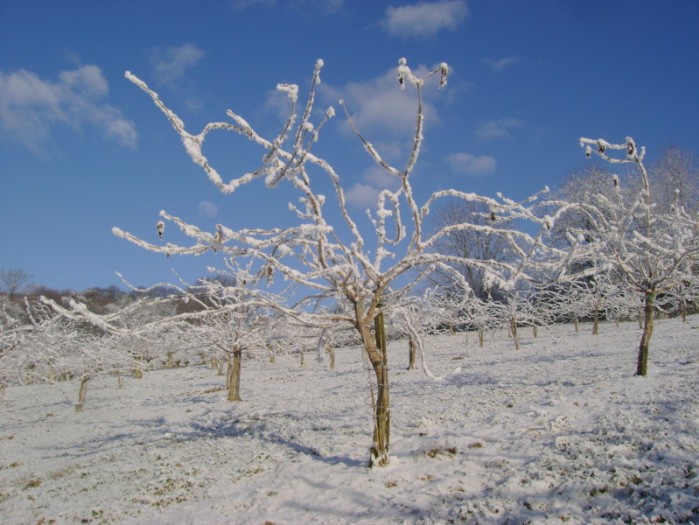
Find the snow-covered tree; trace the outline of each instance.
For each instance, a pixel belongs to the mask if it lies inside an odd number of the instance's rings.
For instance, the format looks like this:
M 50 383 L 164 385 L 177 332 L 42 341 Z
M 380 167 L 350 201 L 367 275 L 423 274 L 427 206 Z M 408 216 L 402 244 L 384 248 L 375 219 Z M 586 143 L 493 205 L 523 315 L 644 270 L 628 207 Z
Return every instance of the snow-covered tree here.
M 621 144 L 612 144 L 603 139 L 580 138 L 580 143 L 589 158 L 594 154 L 613 164 L 630 164 L 636 168 L 640 189 L 632 199 L 622 197 L 618 178 L 613 178 L 616 191 L 599 193 L 589 202 L 578 204 L 577 209 L 585 218 L 584 226 L 570 229 L 571 242 L 577 245 L 576 258 L 570 262 L 596 260 L 600 263 L 582 271 L 591 275 L 599 268 L 606 268 L 617 273 L 622 283 L 643 296 L 643 333 L 639 347 L 636 375 L 647 376 L 649 347 L 653 329 L 654 304 L 658 295 L 667 293 L 685 283 L 695 282 L 698 277 L 695 273 L 699 247 L 699 218 L 689 214 L 678 200 L 664 211 L 655 201 L 649 174 L 644 164 L 645 148 L 639 148 L 631 137 Z M 624 152 L 615 157 L 614 152 Z
M 448 66 L 443 63 L 422 76 L 417 76 L 401 58 L 397 70 L 397 88 L 411 87 L 415 93 L 415 125 L 410 149 L 402 167 L 389 163 L 355 125 L 350 108 L 340 101 L 349 123 L 372 161 L 396 182 L 397 189 L 380 191 L 375 208 L 368 212 L 370 227 L 351 213 L 340 175 L 332 163 L 313 152 L 321 131 L 336 112 L 332 107 L 316 113 L 316 98 L 323 61 L 317 61 L 305 104 L 299 105 L 299 86 L 286 84 L 276 86 L 289 98 L 289 115 L 277 136 L 267 138 L 233 110 L 226 111 L 230 120 L 207 123 L 200 133 L 190 133 L 183 122 L 146 83 L 127 71 L 126 77 L 145 92 L 164 114 L 180 138 L 187 153 L 221 192 L 229 194 L 261 178 L 270 189 L 283 183 L 298 196 L 288 206 L 295 224 L 270 228 L 232 228 L 219 224 L 214 231 L 206 231 L 162 210 L 157 227 L 158 235 L 168 238 L 166 223 L 173 223 L 190 241 L 183 243 L 153 243 L 115 227 L 114 234 L 145 249 L 165 255 L 201 254 L 212 250 L 234 261 L 253 260 L 259 281 L 276 276 L 297 284 L 304 297 L 292 306 L 279 306 L 290 315 L 318 328 L 331 328 L 341 322 L 357 330 L 375 375 L 377 392 L 373 414 L 374 433 L 370 456 L 371 465 L 384 465 L 389 462 L 390 422 L 390 382 L 385 340 L 376 331 L 385 308 L 393 305 L 436 268 L 447 272 L 456 265 L 478 267 L 487 283 L 510 289 L 518 279 L 527 278 L 529 269 L 542 261 L 544 231 L 552 225 L 551 217 L 540 215 L 536 196 L 519 203 L 501 196 L 495 199 L 453 190 L 438 191 L 419 206 L 411 181 L 422 148 L 425 125 L 423 94 L 429 79 L 437 77 L 440 87 L 447 83 Z M 264 154 L 259 168 L 225 181 L 202 149 L 208 136 L 215 131 L 230 131 L 260 146 Z M 477 259 L 468 254 L 442 254 L 435 249 L 446 236 L 459 231 L 474 231 L 502 237 L 511 255 L 503 261 Z M 447 199 L 481 203 L 491 220 L 487 224 L 468 222 L 453 224 L 430 233 L 424 224 L 428 213 Z M 518 222 L 529 222 L 528 233 L 510 226 Z
M 195 310 L 197 323 L 196 331 L 204 342 L 201 346 L 205 346 L 224 356 L 224 361 L 227 365 L 226 380 L 229 401 L 241 401 L 240 390 L 243 352 L 266 351 L 269 327 L 275 314 L 274 307 L 280 301 L 257 290 L 249 289 L 244 283 L 251 279 L 247 272 L 239 270 L 234 273 L 225 273 L 231 279 L 221 279 L 220 273 L 213 279 L 200 279 L 197 284 L 189 288 L 185 299 L 197 306 Z
M 663 151 L 659 159 L 652 164 L 649 169 L 650 181 L 654 188 L 654 200 L 661 209 L 665 212 L 671 211 L 672 207 L 677 204 L 691 214 L 699 212 L 699 167 L 694 156 L 689 152 L 676 147 L 672 147 Z
M 119 373 L 127 368 L 129 360 L 128 356 L 113 346 L 111 340 L 94 330 L 92 325 L 77 317 L 61 315 L 52 306 L 61 307 L 47 299 L 46 301 L 31 304 L 26 300 L 26 307 L 31 329 L 25 336 L 19 349 L 19 359 L 16 365 L 20 372 L 20 381 L 25 384 L 43 382 L 51 384 L 74 379 L 79 381 L 78 399 L 75 407 L 75 411 L 82 411 L 85 404 L 88 383 L 97 377 Z

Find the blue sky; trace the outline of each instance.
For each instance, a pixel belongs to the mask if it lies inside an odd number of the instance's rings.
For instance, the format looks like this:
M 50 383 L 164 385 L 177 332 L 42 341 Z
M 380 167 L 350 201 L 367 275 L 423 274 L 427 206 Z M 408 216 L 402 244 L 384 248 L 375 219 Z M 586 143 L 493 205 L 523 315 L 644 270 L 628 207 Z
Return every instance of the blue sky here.
M 400 1 L 348 0 L 237 0 L 197 2 L 170 1 L 0 0 L 0 269 L 20 268 L 33 276 L 33 282 L 64 290 L 119 284 L 115 270 L 140 286 L 173 280 L 172 268 L 189 280 L 205 274 L 205 265 L 218 263 L 216 257 L 163 259 L 111 235 L 113 225 L 156 242 L 155 224 L 161 208 L 208 229 L 218 222 L 231 226 L 284 224 L 290 218 L 284 186 L 271 192 L 258 183 L 230 196 L 221 195 L 184 153 L 177 136 L 146 95 L 123 77 L 126 69 L 148 82 L 196 133 L 206 122 L 225 119 L 225 109 L 233 109 L 262 131 L 273 133 L 281 123 L 276 83 L 285 82 L 308 86 L 316 59 L 323 58 L 321 103 L 335 106 L 339 114 L 322 134 L 316 151 L 336 165 L 357 213 L 366 208 L 384 181 L 351 135 L 336 100 L 345 98 L 362 131 L 389 159 L 398 161 L 414 123 L 395 81 L 395 67 L 402 56 L 414 70 L 447 62 L 452 71 L 447 89 L 427 92 L 428 116 L 424 153 L 413 180 L 419 195 L 446 188 L 522 198 L 548 185 L 555 188 L 567 174 L 585 167 L 585 158 L 576 140 L 583 135 L 620 143 L 628 134 L 647 147 L 650 161 L 671 145 L 699 154 L 699 2 L 692 0 L 647 1 L 481 0 Z M 254 168 L 262 153 L 234 136 L 212 139 L 210 149 L 228 178 Z

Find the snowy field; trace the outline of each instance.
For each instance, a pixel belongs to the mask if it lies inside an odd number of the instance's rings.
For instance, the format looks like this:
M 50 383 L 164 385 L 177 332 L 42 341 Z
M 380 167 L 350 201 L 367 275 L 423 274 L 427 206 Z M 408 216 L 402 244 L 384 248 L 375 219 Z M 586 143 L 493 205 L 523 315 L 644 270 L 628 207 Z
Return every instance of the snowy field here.
M 127 379 L 120 390 L 115 377 L 91 382 L 84 412 L 74 412 L 78 383 L 8 388 L 0 410 L 0 521 L 4 524 L 96 523 L 197 524 L 569 523 L 699 523 L 699 315 L 683 324 L 680 320 L 657 321 L 651 346 L 649 378 L 633 377 L 640 331 L 637 324 L 602 324 L 600 336 L 591 336 L 588 324 L 577 333 L 569 326 L 540 329 L 538 339 L 526 328 L 519 353 L 504 333 L 487 334 L 485 348 L 479 350 L 475 334 L 431 338 L 426 361 L 439 380 L 430 379 L 420 370 L 407 371 L 407 343 L 398 341 L 388 347 L 392 366 L 392 424 L 391 463 L 387 468 L 366 469 L 372 424 L 369 374 L 357 348 L 338 349 L 335 369 L 309 355 L 302 366 L 297 357 L 278 357 L 275 363 L 247 359 L 242 366 L 242 403 L 227 403 L 222 378 L 204 365 L 150 372 L 142 379 Z

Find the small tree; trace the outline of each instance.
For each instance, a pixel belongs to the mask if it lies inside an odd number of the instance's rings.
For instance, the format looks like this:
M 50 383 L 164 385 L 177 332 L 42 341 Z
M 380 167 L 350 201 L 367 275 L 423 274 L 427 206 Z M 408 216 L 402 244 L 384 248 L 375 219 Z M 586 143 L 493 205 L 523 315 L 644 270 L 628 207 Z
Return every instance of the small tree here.
M 18 292 L 31 281 L 32 276 L 20 269 L 11 269 L 9 270 L 0 270 L 0 284 L 6 292 L 10 300 L 12 300 L 17 292 Z
M 212 346 L 225 356 L 227 364 L 226 385 L 228 392 L 228 401 L 241 401 L 240 390 L 243 352 L 266 348 L 266 334 L 270 323 L 265 321 L 272 318 L 275 313 L 270 309 L 281 301 L 246 287 L 246 283 L 252 279 L 246 272 L 238 270 L 233 274 L 223 274 L 229 279 L 221 279 L 220 273 L 213 279 L 200 279 L 197 285 L 189 288 L 186 299 L 198 305 L 197 326 L 200 337 L 208 341 L 208 346 Z
M 592 257 L 601 258 L 605 267 L 611 267 L 622 277 L 624 285 L 633 289 L 643 296 L 643 333 L 639 347 L 636 374 L 645 377 L 648 372 L 648 359 L 650 342 L 653 331 L 654 304 L 658 294 L 666 293 L 685 282 L 694 282 L 697 277 L 693 272 L 696 266 L 699 247 L 699 222 L 697 217 L 692 217 L 678 201 L 673 204 L 665 211 L 656 206 L 651 189 L 650 178 L 644 164 L 645 149 L 637 147 L 633 138 L 627 138 L 624 144 L 611 144 L 603 139 L 580 138 L 580 143 L 589 158 L 594 154 L 613 164 L 632 164 L 637 168 L 641 189 L 633 199 L 623 199 L 618 189 L 609 197 L 600 192 L 591 203 L 580 203 L 578 209 L 587 219 L 584 228 L 572 228 L 572 232 L 581 246 L 588 248 L 577 253 L 578 260 L 588 260 Z M 625 152 L 624 157 L 615 157 L 610 154 L 617 151 Z M 619 186 L 618 179 L 614 178 L 615 188 Z
M 388 163 L 356 127 L 344 102 L 340 101 L 350 125 L 371 159 L 397 182 L 398 190 L 381 190 L 375 209 L 369 213 L 371 227 L 365 228 L 350 212 L 340 176 L 331 163 L 312 152 L 322 128 L 336 113 L 331 106 L 318 118 L 314 110 L 323 61 L 317 61 L 306 102 L 299 115 L 297 111 L 299 89 L 296 85 L 280 84 L 277 88 L 289 98 L 290 112 L 278 135 L 270 139 L 263 137 L 245 119 L 230 110 L 226 113 L 231 121 L 208 123 L 198 135 L 188 132 L 183 121 L 145 83 L 129 72 L 125 76 L 147 94 L 168 119 L 194 163 L 202 168 L 212 183 L 224 193 L 231 193 L 261 177 L 270 189 L 284 182 L 298 195 L 298 200 L 288 204 L 296 224 L 287 227 L 231 229 L 219 224 L 214 231 L 208 232 L 162 210 L 157 227 L 160 236 L 165 232 L 165 221 L 175 224 L 191 241 L 183 244 L 154 244 L 118 228 L 113 229 L 114 234 L 145 249 L 162 254 L 198 254 L 215 251 L 234 261 L 251 260 L 256 266 L 260 281 L 278 274 L 298 285 L 302 298 L 292 307 L 279 306 L 285 312 L 319 328 L 331 328 L 343 322 L 357 331 L 375 374 L 377 391 L 373 413 L 374 427 L 370 465 L 386 465 L 389 460 L 390 414 L 389 366 L 386 346 L 379 332 L 384 309 L 394 304 L 426 276 L 437 269 L 448 271 L 456 265 L 477 267 L 483 271 L 483 279 L 506 288 L 527 275 L 530 266 L 540 262 L 543 250 L 542 231 L 551 226 L 551 217 L 539 217 L 535 196 L 520 204 L 500 196 L 498 200 L 453 190 L 437 191 L 421 207 L 416 200 L 411 181 L 423 142 L 425 122 L 423 92 L 429 79 L 437 76 L 441 88 L 446 84 L 448 68 L 444 62 L 421 77 L 414 74 L 402 58 L 396 71 L 399 87 L 412 86 L 415 90 L 415 127 L 405 164 L 400 168 Z M 264 149 L 262 165 L 257 169 L 225 182 L 201 149 L 208 134 L 219 130 L 235 132 Z M 466 254 L 447 255 L 434 251 L 439 242 L 451 233 L 470 230 L 501 236 L 512 254 L 507 261 L 481 260 Z M 426 231 L 425 221 L 432 208 L 448 198 L 481 204 L 493 220 L 486 224 L 466 222 L 446 226 L 431 234 Z M 516 221 L 533 223 L 534 234 L 516 230 L 509 225 Z

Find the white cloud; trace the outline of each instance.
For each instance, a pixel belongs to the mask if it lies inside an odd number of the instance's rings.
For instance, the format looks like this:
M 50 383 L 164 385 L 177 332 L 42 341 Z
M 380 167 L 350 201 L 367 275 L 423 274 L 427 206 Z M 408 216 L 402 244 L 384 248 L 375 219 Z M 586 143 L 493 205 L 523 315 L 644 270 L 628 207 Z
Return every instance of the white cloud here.
M 519 60 L 517 56 L 512 56 L 496 60 L 488 59 L 483 59 L 482 62 L 490 68 L 494 73 L 498 73 L 512 66 L 517 64 Z
M 477 156 L 470 153 L 460 152 L 448 155 L 447 160 L 451 168 L 452 172 L 459 174 L 476 175 L 481 175 L 494 172 L 496 168 L 496 159 L 491 156 Z
M 62 71 L 55 82 L 42 79 L 33 72 L 23 70 L 7 74 L 0 70 L 0 133 L 21 143 L 26 147 L 36 152 L 41 150 L 40 146 L 50 139 L 53 128 L 58 124 L 67 125 L 79 130 L 85 125 L 96 127 L 106 138 L 114 140 L 127 147 L 135 147 L 137 139 L 135 124 L 124 117 L 120 110 L 106 103 L 104 99 L 108 96 L 108 84 L 99 67 L 92 65 L 85 65 L 73 70 Z
M 373 166 L 364 171 L 362 178 L 362 182 L 357 182 L 345 192 L 345 196 L 348 203 L 358 208 L 363 209 L 369 208 L 372 209 L 376 207 L 378 197 L 380 192 L 385 189 L 395 191 L 400 184 L 398 180 L 390 175 L 384 170 L 377 166 Z
M 380 189 L 370 185 L 362 183 L 356 183 L 345 192 L 345 196 L 348 203 L 358 208 L 365 209 L 375 207 Z
M 234 9 L 241 11 L 246 9 L 258 7 L 272 7 L 276 4 L 276 0 L 235 0 L 232 5 L 233 5 Z
M 491 140 L 512 138 L 511 130 L 524 126 L 523 122 L 514 118 L 502 118 L 497 120 L 490 120 L 481 122 L 476 131 L 475 134 L 478 139 L 487 141 Z
M 409 87 L 401 91 L 394 68 L 385 73 L 373 79 L 362 82 L 351 82 L 339 88 L 323 82 L 318 88 L 323 104 L 334 105 L 339 111 L 338 100 L 344 99 L 351 117 L 359 131 L 375 148 L 385 161 L 398 163 L 400 168 L 404 165 L 414 136 L 417 116 L 417 103 L 415 91 Z M 365 171 L 361 181 L 356 183 L 346 191 L 346 196 L 349 203 L 360 208 L 375 207 L 378 195 L 382 189 L 396 190 L 399 182 L 376 165 Z M 440 115 L 433 101 L 444 93 L 438 93 L 437 81 L 426 83 L 423 95 L 423 110 L 427 126 L 439 125 Z M 413 72 L 418 76 L 426 75 L 433 68 L 418 66 L 413 68 Z M 341 115 L 338 123 L 346 133 L 351 134 L 352 130 Z M 271 107 L 276 107 L 271 100 Z
M 415 129 L 417 109 L 415 91 L 409 88 L 401 90 L 398 83 L 395 69 L 392 68 L 382 75 L 372 80 L 361 82 L 351 82 L 339 88 L 333 87 L 326 83 L 321 84 L 319 89 L 326 101 L 335 106 L 339 99 L 344 99 L 354 122 L 362 133 L 378 135 L 385 140 L 395 138 L 410 138 Z M 437 93 L 436 82 L 426 84 L 424 92 L 423 109 L 426 120 L 431 126 L 440 122 L 439 113 L 431 101 Z M 429 72 L 426 67 L 420 66 L 413 69 L 416 75 L 420 76 Z M 365 137 L 371 141 L 370 136 Z
M 185 75 L 188 69 L 194 66 L 204 57 L 205 53 L 193 43 L 187 43 L 179 47 L 172 47 L 154 51 L 154 72 L 158 83 L 172 88 L 176 88 L 178 83 Z
M 441 0 L 436 2 L 419 2 L 414 4 L 397 7 L 390 6 L 386 9 L 383 26 L 390 35 L 424 37 L 433 35 L 444 29 L 453 31 L 469 14 L 465 0 Z
M 208 201 L 201 201 L 198 205 L 198 212 L 201 217 L 211 218 L 215 217 L 218 213 L 218 208 L 216 204 L 212 202 Z

